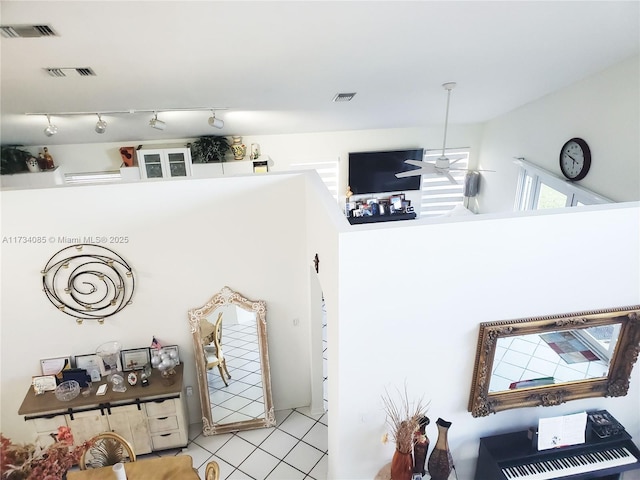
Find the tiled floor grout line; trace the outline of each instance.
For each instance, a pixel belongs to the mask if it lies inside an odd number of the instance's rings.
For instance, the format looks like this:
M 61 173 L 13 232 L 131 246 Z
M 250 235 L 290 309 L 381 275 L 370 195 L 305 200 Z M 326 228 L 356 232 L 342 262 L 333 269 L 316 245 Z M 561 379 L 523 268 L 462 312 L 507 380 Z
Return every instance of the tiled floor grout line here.
M 283 418 L 279 420 L 279 424 L 265 438 L 261 439 L 257 445 L 239 435 L 239 432 L 232 432 L 232 434 L 225 442 L 221 444 L 213 451 L 198 443 L 197 437 L 190 441 L 202 449 L 210 455 L 218 457 L 217 453 L 234 438 L 237 438 L 248 443 L 254 447 L 246 457 L 233 466 L 232 474 L 239 473 L 250 478 L 255 478 L 242 470 L 242 465 L 248 458 L 259 450 L 263 453 L 267 454 L 278 461 L 265 477 L 269 480 L 269 476 L 283 463 L 301 474 L 305 480 L 318 480 L 310 474 L 318 465 L 329 452 L 323 450 L 305 440 L 304 437 L 318 424 L 327 427 L 327 425 L 319 421 L 326 415 L 327 411 L 320 415 L 312 416 L 294 408 Z M 286 461 L 285 457 L 291 453 L 300 443 L 312 448 L 320 453 L 320 457 L 311 467 L 308 472 L 301 470 L 297 467 Z M 279 457 L 260 447 L 274 434 L 275 430 L 279 430 L 284 434 L 288 435 L 295 439 L 295 444 L 287 451 Z M 312 421 L 311 425 L 299 436 L 290 433 L 278 427 L 284 424 L 294 413 L 294 412 Z M 207 461 L 197 467 L 201 468 Z

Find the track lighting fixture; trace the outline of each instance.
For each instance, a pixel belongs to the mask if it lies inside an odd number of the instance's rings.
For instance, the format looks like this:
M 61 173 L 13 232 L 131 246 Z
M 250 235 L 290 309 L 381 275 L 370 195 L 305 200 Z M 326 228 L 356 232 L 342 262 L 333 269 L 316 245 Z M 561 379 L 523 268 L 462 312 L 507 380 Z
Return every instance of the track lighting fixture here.
M 51 125 L 50 115 L 48 114 L 45 116 L 47 117 L 48 125 L 44 130 L 45 135 L 49 137 L 53 136 L 54 135 L 58 132 L 58 127 L 52 124 Z
M 97 114 L 98 118 L 98 122 L 96 123 L 95 130 L 98 134 L 102 134 L 105 133 L 107 126 L 107 122 L 102 119 L 100 114 L 99 113 Z
M 157 114 L 158 113 L 154 112 L 154 117 L 150 120 L 149 124 L 152 128 L 160 130 L 164 130 L 166 126 L 165 122 L 162 121 L 157 118 Z
M 191 112 L 210 111 L 211 115 L 208 120 L 209 125 L 215 128 L 222 129 L 226 123 L 221 119 L 216 117 L 216 111 L 225 110 L 229 109 L 226 107 L 210 107 L 169 108 L 171 109 L 133 110 L 95 111 L 74 111 L 52 112 L 26 112 L 25 115 L 46 116 L 48 124 L 44 131 L 45 135 L 50 137 L 58 133 L 58 127 L 51 123 L 51 116 L 62 117 L 97 116 L 98 118 L 94 128 L 95 132 L 99 134 L 105 133 L 108 125 L 106 121 L 102 118 L 102 115 L 109 115 L 110 117 L 127 116 L 135 114 L 145 114 L 152 113 L 153 117 L 149 121 L 149 126 L 158 130 L 165 130 L 167 124 L 163 121 L 158 119 L 158 114 L 165 112 Z
M 215 117 L 215 113 L 212 109 L 212 115 L 208 120 L 209 125 L 213 127 L 218 128 L 220 129 L 224 127 L 224 121 Z

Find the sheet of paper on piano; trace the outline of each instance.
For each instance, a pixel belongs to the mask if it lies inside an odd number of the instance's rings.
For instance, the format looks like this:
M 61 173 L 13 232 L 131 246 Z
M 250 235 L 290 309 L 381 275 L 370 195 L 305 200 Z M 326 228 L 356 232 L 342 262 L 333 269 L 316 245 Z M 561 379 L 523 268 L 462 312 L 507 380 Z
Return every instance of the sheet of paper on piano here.
M 585 443 L 585 438 L 587 415 L 585 411 L 580 413 L 548 418 L 543 418 L 539 419 L 538 428 L 538 450 L 543 450 L 571 445 L 580 444 Z

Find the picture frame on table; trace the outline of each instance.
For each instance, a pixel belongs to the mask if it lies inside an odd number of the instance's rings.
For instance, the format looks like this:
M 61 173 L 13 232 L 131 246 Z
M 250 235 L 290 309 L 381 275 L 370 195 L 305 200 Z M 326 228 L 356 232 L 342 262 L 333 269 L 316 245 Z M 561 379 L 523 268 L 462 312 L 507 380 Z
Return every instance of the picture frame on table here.
M 87 354 L 85 355 L 80 355 L 75 357 L 76 368 L 85 369 L 90 377 L 92 382 L 99 382 L 102 376 L 106 374 L 103 362 L 98 355 L 92 354 Z
M 118 355 L 116 359 L 116 367 L 114 372 L 109 365 L 105 363 L 103 358 L 98 355 L 101 367 L 101 371 L 103 376 L 107 376 L 113 374 L 123 371 L 121 360 L 121 355 Z
M 44 359 L 40 359 L 41 370 L 42 376 L 46 376 L 53 375 L 60 379 L 62 376 L 62 371 L 71 368 L 71 359 L 70 355 L 65 357 L 60 357 Z
M 32 385 L 36 394 L 39 394 L 48 391 L 53 391 L 56 389 L 57 385 L 56 377 L 53 375 L 44 375 L 42 376 L 32 376 Z
M 143 348 L 129 349 L 121 351 L 121 360 L 123 371 L 131 371 L 144 369 L 145 365 L 150 364 L 151 358 L 149 346 Z

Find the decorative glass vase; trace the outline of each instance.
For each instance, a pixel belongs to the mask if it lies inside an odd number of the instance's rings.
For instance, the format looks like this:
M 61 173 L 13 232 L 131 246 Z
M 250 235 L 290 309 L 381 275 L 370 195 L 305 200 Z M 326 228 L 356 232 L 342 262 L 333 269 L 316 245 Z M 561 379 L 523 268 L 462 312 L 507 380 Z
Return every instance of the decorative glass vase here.
M 436 423 L 438 430 L 438 437 L 434 448 L 428 460 L 428 471 L 432 480 L 447 480 L 453 468 L 453 461 L 448 443 L 448 432 L 451 422 L 447 422 L 439 417 Z
M 118 372 L 118 361 L 120 356 L 121 344 L 116 341 L 110 341 L 101 345 L 96 349 L 96 353 L 102 360 L 105 367 L 105 370 L 108 375 L 108 380 L 111 380 L 112 376 Z
M 234 156 L 234 160 L 242 160 L 246 153 L 246 145 L 242 144 L 242 136 L 232 136 L 233 143 L 230 147 Z
M 412 454 L 409 452 L 403 453 L 396 448 L 392 459 L 390 472 L 391 476 L 391 480 L 411 480 L 413 463 Z

